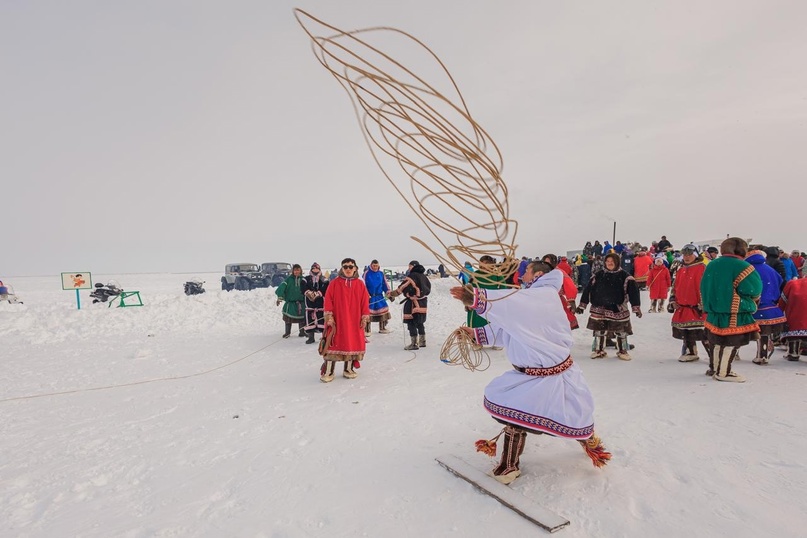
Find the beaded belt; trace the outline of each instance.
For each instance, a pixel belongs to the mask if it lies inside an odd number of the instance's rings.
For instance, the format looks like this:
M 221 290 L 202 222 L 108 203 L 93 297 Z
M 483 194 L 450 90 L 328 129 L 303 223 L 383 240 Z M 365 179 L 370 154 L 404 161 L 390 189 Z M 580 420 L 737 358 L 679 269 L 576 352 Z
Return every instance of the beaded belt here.
M 532 376 L 545 377 L 559 374 L 570 368 L 573 363 L 571 356 L 570 356 L 562 362 L 554 366 L 546 368 L 526 368 L 513 365 L 515 370 Z

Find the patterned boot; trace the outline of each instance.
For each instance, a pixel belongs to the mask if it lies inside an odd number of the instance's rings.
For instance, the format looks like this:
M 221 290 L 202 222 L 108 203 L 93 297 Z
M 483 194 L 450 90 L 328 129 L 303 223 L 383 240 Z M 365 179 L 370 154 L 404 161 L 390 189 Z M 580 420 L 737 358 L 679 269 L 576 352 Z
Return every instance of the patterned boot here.
M 419 348 L 417 341 L 418 340 L 417 336 L 410 336 L 410 344 L 406 346 L 405 346 L 404 350 L 418 350 Z
M 617 346 L 618 350 L 617 353 L 617 357 L 621 360 L 628 361 L 632 359 L 628 351 L 629 349 L 628 340 L 627 336 L 617 336 Z
M 424 348 L 426 347 L 426 343 L 425 334 L 418 336 L 418 340 L 417 343 L 419 348 Z
M 356 378 L 358 374 L 354 369 L 352 360 L 347 360 L 349 361 L 344 361 L 344 368 L 343 375 L 345 378 L 352 379 Z
M 522 429 L 509 425 L 504 427 L 504 440 L 502 450 L 502 456 L 499 465 L 492 472 L 494 478 L 501 483 L 506 484 L 512 483 L 520 474 L 519 463 L 519 459 L 525 448 L 527 432 Z
M 731 365 L 734 360 L 740 347 L 716 346 L 715 351 L 716 370 L 713 379 L 720 381 L 736 382 L 739 383 L 745 382 L 745 378 L 736 373 L 731 371 Z
M 769 336 L 767 335 L 760 335 L 759 340 L 757 340 L 757 352 L 756 357 L 751 361 L 754 363 L 760 365 L 768 365 L 768 349 L 770 345 Z
M 321 376 L 320 378 L 321 382 L 326 383 L 333 381 L 334 377 L 335 363 L 334 361 L 326 360 L 323 364 L 321 371 Z
M 785 357 L 788 361 L 799 361 L 800 344 L 800 340 L 792 340 L 788 342 L 788 351 Z
M 594 359 L 604 358 L 607 357 L 607 353 L 604 349 L 605 343 L 605 334 L 600 331 L 594 331 L 594 340 L 592 345 L 592 349 L 591 358 Z

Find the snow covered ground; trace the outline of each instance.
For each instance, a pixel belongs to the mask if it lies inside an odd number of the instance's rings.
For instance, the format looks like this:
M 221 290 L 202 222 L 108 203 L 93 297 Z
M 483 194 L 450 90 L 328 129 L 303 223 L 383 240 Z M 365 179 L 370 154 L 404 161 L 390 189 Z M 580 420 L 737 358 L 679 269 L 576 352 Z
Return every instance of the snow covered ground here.
M 407 353 L 397 304 L 391 335 L 373 334 L 358 379 L 319 383 L 320 358 L 302 338 L 281 339 L 282 322 L 272 289 L 227 293 L 219 290 L 219 274 L 205 274 L 207 294 L 187 297 L 182 284 L 195 274 L 93 275 L 98 283 L 114 277 L 125 290 L 139 290 L 146 305 L 137 309 L 90 305 L 85 291 L 78 311 L 73 292 L 62 291 L 59 276 L 6 278 L 25 304 L 0 304 L 0 536 L 46 537 L 63 536 L 411 537 L 540 535 L 544 532 L 441 468 L 433 459 L 441 454 L 457 454 L 484 471 L 493 466 L 490 458 L 474 451 L 474 440 L 493 437 L 500 428 L 481 407 L 482 389 L 490 379 L 510 367 L 502 351 L 492 351 L 490 370 L 473 373 L 438 361 L 442 341 L 464 318 L 462 307 L 448 296 L 449 279 L 435 280 L 427 324 L 428 348 Z M 670 337 L 668 313 L 634 318 L 634 361 L 589 360 L 590 331 L 577 330 L 574 355 L 595 394 L 597 429 L 614 458 L 604 470 L 595 469 L 575 441 L 530 435 L 515 490 L 572 521 L 560 537 L 671 536 L 796 537 L 806 532 L 807 364 L 786 362 L 780 349 L 766 368 L 751 364 L 752 349 L 745 348 L 735 369 L 749 378 L 746 384 L 719 383 L 704 376 L 705 362 L 678 363 L 679 344 Z

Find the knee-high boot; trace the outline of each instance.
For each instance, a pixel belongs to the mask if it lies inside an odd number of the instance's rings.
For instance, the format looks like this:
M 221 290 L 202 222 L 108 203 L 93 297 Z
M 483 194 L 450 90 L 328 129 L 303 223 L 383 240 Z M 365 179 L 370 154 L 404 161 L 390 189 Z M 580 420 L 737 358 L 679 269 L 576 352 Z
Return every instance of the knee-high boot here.
M 283 338 L 289 338 L 291 331 L 292 322 L 285 322 L 285 331 L 283 335 Z
M 387 321 L 381 321 L 379 324 L 379 333 L 385 334 L 390 332 L 387 328 Z
M 508 484 L 515 480 L 520 475 L 519 462 L 520 455 L 522 454 L 525 446 L 527 433 L 522 429 L 509 425 L 504 427 L 504 440 L 501 460 L 497 467 L 492 472 L 496 480 L 504 484 Z
M 603 358 L 607 356 L 607 352 L 604 351 L 605 341 L 606 337 L 604 331 L 594 331 L 594 337 L 592 345 L 591 359 Z
M 709 362 L 709 366 L 704 375 L 713 376 L 715 372 L 714 349 L 714 345 L 706 339 L 702 340 L 703 347 L 706 351 Z
M 679 362 L 690 362 L 695 361 L 699 359 L 697 348 L 697 343 L 691 335 L 685 333 L 684 338 L 682 349 L 682 355 L 678 358 Z
M 767 335 L 760 335 L 759 339 L 757 342 L 757 352 L 756 357 L 751 361 L 756 364 L 763 365 L 768 364 L 769 349 L 770 343 L 770 337 Z
M 425 334 L 419 334 L 418 337 L 417 343 L 419 348 L 425 348 L 426 346 L 426 341 Z
M 356 378 L 358 374 L 355 372 L 352 359 L 344 362 L 344 366 L 343 377 L 350 379 Z
M 406 346 L 405 346 L 404 350 L 417 350 L 419 349 L 418 342 L 418 338 L 415 334 L 415 336 L 410 336 L 410 344 Z
M 321 375 L 320 380 L 324 383 L 330 382 L 334 379 L 335 361 L 325 360 L 321 368 Z
M 789 361 L 798 361 L 800 352 L 800 340 L 792 340 L 788 342 L 788 350 L 787 354 L 785 358 Z
M 654 313 L 657 312 L 657 300 L 652 300 L 651 302 L 651 306 L 648 312 L 650 313 Z
M 744 382 L 745 378 L 731 371 L 731 363 L 735 360 L 739 347 L 719 346 L 715 346 L 715 360 L 716 370 L 713 378 L 719 381 Z
M 632 359 L 629 353 L 629 347 L 627 335 L 625 335 L 622 333 L 618 333 L 617 338 L 617 357 L 622 360 L 628 361 Z
M 661 313 L 662 312 L 664 311 L 664 305 L 665 301 L 664 299 L 660 299 L 657 308 L 657 312 Z

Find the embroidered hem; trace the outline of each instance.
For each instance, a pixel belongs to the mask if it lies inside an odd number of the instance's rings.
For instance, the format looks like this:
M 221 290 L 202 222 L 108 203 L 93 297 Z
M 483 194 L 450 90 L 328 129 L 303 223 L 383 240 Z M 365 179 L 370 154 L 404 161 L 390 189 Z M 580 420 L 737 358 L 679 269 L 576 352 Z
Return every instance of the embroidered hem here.
M 573 428 L 559 423 L 551 419 L 527 413 L 498 405 L 484 398 L 484 407 L 493 417 L 518 426 L 528 429 L 562 437 L 577 439 L 588 439 L 594 432 L 593 424 L 582 428 Z

